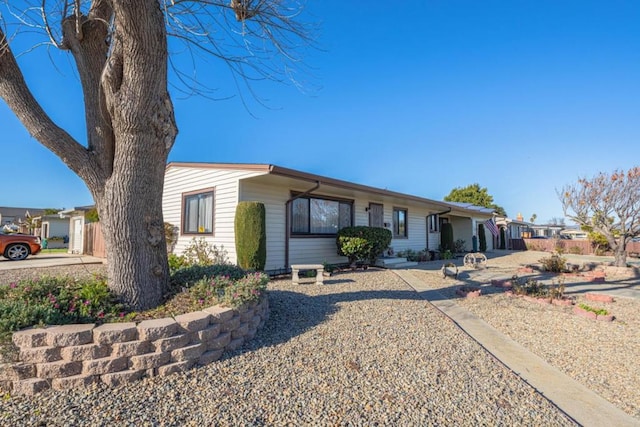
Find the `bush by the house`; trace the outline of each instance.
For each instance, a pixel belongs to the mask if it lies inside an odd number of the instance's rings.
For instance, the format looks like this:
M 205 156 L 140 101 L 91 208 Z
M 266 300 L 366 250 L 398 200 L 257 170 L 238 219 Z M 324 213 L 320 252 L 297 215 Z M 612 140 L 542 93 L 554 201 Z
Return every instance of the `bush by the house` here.
M 451 223 L 444 223 L 441 227 L 441 252 L 447 251 L 454 252 L 454 240 L 453 227 Z
M 480 252 L 486 252 L 487 248 L 487 242 L 486 237 L 485 228 L 481 223 L 478 228 L 479 248 Z
M 454 247 L 453 252 L 456 253 L 461 253 L 465 252 L 465 247 L 466 243 L 465 240 L 461 239 L 457 239 L 454 243 Z
M 346 227 L 338 231 L 336 242 L 337 243 L 338 255 L 348 257 L 350 263 L 352 264 L 357 261 L 366 261 L 373 264 L 381 253 L 390 245 L 392 238 L 391 231 L 384 228 L 361 226 L 356 226 L 352 227 Z
M 182 255 L 169 254 L 168 259 L 170 271 L 173 272 L 184 267 L 196 265 L 204 266 L 209 265 L 219 265 L 229 264 L 228 254 L 223 245 L 219 248 L 215 245 L 209 243 L 203 238 L 192 238 L 182 254 Z
M 259 202 L 242 201 L 238 203 L 234 222 L 235 240 L 237 258 L 237 262 L 240 267 L 249 270 L 264 270 L 266 259 L 266 224 L 265 205 Z
M 245 271 L 237 266 L 229 264 L 216 264 L 212 265 L 194 265 L 181 268 L 171 274 L 170 283 L 172 287 L 188 287 L 203 279 L 214 277 L 225 276 L 232 280 L 236 280 L 244 277 Z
M 410 249 L 408 249 L 403 251 L 399 251 L 397 254 L 398 257 L 405 258 L 409 261 L 416 262 L 424 262 L 430 260 L 428 251 L 426 249 L 424 250 L 417 251 Z

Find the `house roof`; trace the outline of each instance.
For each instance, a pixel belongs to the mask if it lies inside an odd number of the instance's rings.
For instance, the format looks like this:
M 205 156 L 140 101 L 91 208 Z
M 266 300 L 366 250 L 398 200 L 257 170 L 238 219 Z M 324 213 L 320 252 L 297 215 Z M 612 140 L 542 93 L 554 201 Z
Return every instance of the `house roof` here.
M 0 216 L 9 217 L 16 217 L 21 218 L 26 217 L 27 213 L 31 216 L 38 216 L 44 213 L 44 209 L 38 208 L 9 207 L 0 207 Z
M 462 208 L 479 212 L 488 214 L 490 215 L 494 213 L 495 211 L 493 208 L 489 208 L 481 206 L 474 205 L 470 203 L 462 202 L 445 202 L 449 204 L 455 205 Z
M 493 214 L 493 209 L 476 206 L 469 203 L 458 203 L 438 201 L 422 197 L 364 185 L 287 168 L 271 164 L 224 163 L 182 162 L 171 162 L 167 165 L 166 169 L 173 167 L 192 168 L 241 170 L 259 172 L 266 174 L 278 176 L 346 189 L 405 199 L 420 203 L 425 203 L 442 208 L 444 214 L 453 209 L 471 214 L 489 216 Z
M 528 226 L 529 227 L 533 225 L 533 223 L 525 221 L 521 221 L 519 220 L 506 217 L 496 217 L 496 224 L 501 225 L 513 224 L 516 225 Z

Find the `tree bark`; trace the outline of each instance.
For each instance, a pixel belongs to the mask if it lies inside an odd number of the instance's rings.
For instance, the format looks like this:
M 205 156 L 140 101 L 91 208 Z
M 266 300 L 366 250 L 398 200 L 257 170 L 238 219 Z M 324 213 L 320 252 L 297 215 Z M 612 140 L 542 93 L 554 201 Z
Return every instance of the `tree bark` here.
M 5 37 L 0 29 L 0 94 L 34 138 L 57 155 L 84 180 L 93 196 L 102 222 L 106 249 L 109 287 L 129 307 L 140 310 L 155 307 L 160 303 L 168 283 L 168 265 L 162 213 L 162 193 L 166 161 L 177 134 L 173 108 L 168 92 L 167 66 L 168 62 L 167 39 L 164 15 L 157 0 L 95 0 L 87 16 L 74 16 L 63 20 L 63 47 L 72 52 L 83 88 L 87 129 L 87 147 L 82 145 L 54 123 L 31 94 Z M 108 23 L 112 23 L 112 31 L 108 32 Z
M 162 213 L 162 193 L 167 157 L 177 134 L 172 104 L 167 89 L 167 37 L 163 13 L 157 0 L 114 1 L 113 6 L 116 29 L 106 72 L 101 76 L 106 109 L 110 114 L 115 139 L 112 172 L 105 184 L 103 196 L 96 200 L 99 213 L 104 220 L 104 233 L 108 262 L 108 273 L 110 288 L 132 307 L 139 309 L 154 307 L 160 302 L 168 283 L 168 265 Z

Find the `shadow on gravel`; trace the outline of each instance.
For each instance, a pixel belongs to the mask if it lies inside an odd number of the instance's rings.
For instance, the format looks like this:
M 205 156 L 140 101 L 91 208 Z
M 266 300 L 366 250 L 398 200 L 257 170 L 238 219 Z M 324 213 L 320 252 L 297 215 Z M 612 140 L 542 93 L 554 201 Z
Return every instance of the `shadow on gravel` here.
M 507 290 L 504 288 L 492 286 L 491 281 L 483 278 L 480 279 L 472 277 L 475 270 L 460 271 L 456 279 L 451 278 L 451 284 L 448 286 L 421 292 L 422 297 L 428 300 L 436 301 L 461 299 L 465 297 L 456 294 L 456 290 L 462 287 L 478 287 L 482 289 L 482 296 L 504 293 Z M 615 280 L 607 279 L 606 282 L 593 282 L 589 280 L 582 280 L 569 282 L 565 281 L 565 293 L 572 296 L 591 292 L 610 293 L 614 296 L 624 296 L 628 297 L 632 294 L 637 294 L 636 298 L 640 298 L 640 289 L 637 280 L 621 279 Z M 521 281 L 527 279 L 536 280 L 546 285 L 557 284 L 562 276 L 556 274 L 545 272 L 539 272 L 518 277 Z M 505 274 L 494 278 L 504 280 L 511 280 L 514 274 Z M 627 289 L 631 290 L 631 294 L 627 295 L 617 295 L 615 291 L 623 291 Z
M 242 353 L 254 351 L 264 347 L 273 346 L 287 342 L 294 338 L 327 321 L 330 316 L 340 310 L 339 303 L 378 299 L 395 300 L 421 300 L 420 296 L 413 290 L 399 291 L 372 291 L 342 292 L 312 296 L 286 290 L 269 290 L 269 296 L 270 316 L 263 327 L 258 332 L 254 338 L 237 350 L 226 353 L 223 358 L 230 358 Z M 345 280 L 342 282 L 350 282 L 353 280 Z

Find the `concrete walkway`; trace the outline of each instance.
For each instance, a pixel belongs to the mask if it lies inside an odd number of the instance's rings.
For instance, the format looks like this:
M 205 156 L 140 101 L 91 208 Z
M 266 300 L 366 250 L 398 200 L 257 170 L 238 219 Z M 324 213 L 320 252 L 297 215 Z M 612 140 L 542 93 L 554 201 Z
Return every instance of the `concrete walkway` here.
M 495 329 L 484 321 L 447 298 L 439 292 L 430 288 L 427 284 L 417 278 L 409 270 L 392 270 L 401 278 L 417 291 L 421 297 L 427 300 L 452 320 L 464 331 L 506 366 L 523 379 L 570 417 L 583 426 L 612 426 L 623 427 L 640 426 L 640 421 L 621 410 L 589 389 L 558 370 L 539 357 Z
M 0 257 L 0 270 L 6 270 L 32 268 L 42 268 L 58 266 L 82 264 L 100 264 L 104 262 L 104 259 L 91 256 L 65 253 L 57 253 L 41 253 L 37 255 L 28 257 L 27 259 L 19 261 L 11 261 L 4 258 Z

